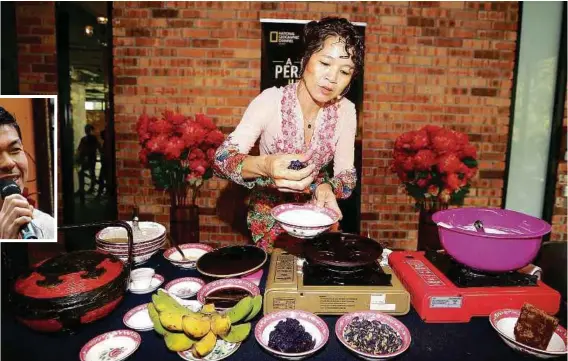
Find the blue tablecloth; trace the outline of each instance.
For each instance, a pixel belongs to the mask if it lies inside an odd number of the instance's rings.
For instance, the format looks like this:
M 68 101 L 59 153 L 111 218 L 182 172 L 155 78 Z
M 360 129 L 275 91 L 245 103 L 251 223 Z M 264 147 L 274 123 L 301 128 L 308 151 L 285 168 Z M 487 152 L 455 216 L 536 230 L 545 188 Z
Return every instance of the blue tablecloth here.
M 401 360 L 440 361 L 445 360 L 458 361 L 473 360 L 477 361 L 504 360 L 531 360 L 531 357 L 518 353 L 507 346 L 493 329 L 486 317 L 472 319 L 469 323 L 453 324 L 432 324 L 424 323 L 412 308 L 408 315 L 398 317 L 408 328 L 412 336 L 412 343 L 409 349 L 396 359 Z M 107 317 L 85 327 L 72 334 L 43 334 L 32 331 L 19 323 L 2 306 L 1 325 L 1 361 L 47 361 L 78 360 L 80 351 L 84 344 L 97 335 L 114 330 L 127 328 L 122 321 L 124 314 L 133 307 L 151 301 L 151 294 L 139 295 L 127 293 L 123 302 Z M 175 353 L 167 350 L 163 338 L 153 331 L 140 332 L 142 339 L 142 343 L 135 353 L 128 358 L 129 361 L 142 360 L 154 361 L 183 360 Z M 330 340 L 322 351 L 310 358 L 310 360 L 355 360 L 354 355 L 337 340 L 334 331 L 336 316 L 323 316 L 330 330 Z M 235 353 L 226 360 L 276 360 L 273 356 L 269 355 L 256 341 L 253 332 Z M 172 266 L 159 253 L 150 260 L 146 266 L 155 268 L 157 273 L 165 277 L 165 283 L 179 277 L 200 277 L 199 273 L 193 270 L 182 270 Z M 260 287 L 263 292 L 267 272 L 266 268 Z

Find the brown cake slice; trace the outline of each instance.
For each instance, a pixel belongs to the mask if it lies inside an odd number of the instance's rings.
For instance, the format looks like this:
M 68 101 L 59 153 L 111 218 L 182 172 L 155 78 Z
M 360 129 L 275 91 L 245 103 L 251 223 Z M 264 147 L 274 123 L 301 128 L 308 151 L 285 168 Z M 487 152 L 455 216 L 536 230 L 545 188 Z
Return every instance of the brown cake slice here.
M 521 309 L 520 315 L 514 329 L 514 333 L 516 341 L 529 346 L 542 350 L 546 350 L 552 336 L 558 325 L 558 319 L 552 316 L 530 304 L 525 303 Z

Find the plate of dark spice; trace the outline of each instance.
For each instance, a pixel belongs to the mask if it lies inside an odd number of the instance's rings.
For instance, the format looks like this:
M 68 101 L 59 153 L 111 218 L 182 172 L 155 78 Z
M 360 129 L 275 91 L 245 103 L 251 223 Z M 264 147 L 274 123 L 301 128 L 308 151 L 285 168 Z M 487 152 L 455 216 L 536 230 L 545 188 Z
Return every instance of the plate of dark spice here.
M 409 348 L 411 341 L 410 333 L 405 325 L 394 317 L 375 311 L 352 312 L 344 315 L 337 320 L 335 328 L 335 332 L 337 337 L 344 346 L 361 357 L 367 360 L 385 360 L 399 355 Z
M 314 314 L 309 312 L 297 310 L 286 310 L 273 312 L 263 317 L 257 324 L 255 328 L 255 337 L 258 343 L 271 354 L 279 358 L 290 360 L 301 360 L 314 354 L 322 348 L 327 342 L 329 338 L 329 330 L 326 324 L 321 318 Z
M 197 300 L 204 305 L 207 304 L 213 303 L 216 309 L 221 310 L 230 308 L 237 304 L 242 299 L 248 296 L 254 297 L 260 294 L 259 288 L 253 283 L 249 281 L 241 279 L 234 279 L 230 278 L 213 281 L 202 287 L 197 294 Z

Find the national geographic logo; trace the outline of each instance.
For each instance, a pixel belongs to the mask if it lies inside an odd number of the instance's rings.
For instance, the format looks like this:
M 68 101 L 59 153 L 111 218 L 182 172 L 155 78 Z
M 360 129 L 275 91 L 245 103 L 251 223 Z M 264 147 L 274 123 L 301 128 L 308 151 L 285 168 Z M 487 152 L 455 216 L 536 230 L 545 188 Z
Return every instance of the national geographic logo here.
M 300 36 L 293 32 L 281 31 L 271 31 L 269 34 L 269 39 L 270 43 L 285 44 L 293 43 L 301 38 L 300 37 Z
M 280 32 L 275 31 L 271 31 L 269 35 L 270 37 L 270 42 L 273 43 L 278 43 L 279 33 Z

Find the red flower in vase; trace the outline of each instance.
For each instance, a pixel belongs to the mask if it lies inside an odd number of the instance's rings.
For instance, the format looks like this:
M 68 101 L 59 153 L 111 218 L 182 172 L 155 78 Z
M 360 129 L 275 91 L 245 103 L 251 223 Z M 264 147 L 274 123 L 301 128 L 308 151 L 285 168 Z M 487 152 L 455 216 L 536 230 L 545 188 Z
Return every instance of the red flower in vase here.
M 453 130 L 432 125 L 428 125 L 418 130 L 403 133 L 394 141 L 393 158 L 390 168 L 392 172 L 396 174 L 404 186 L 408 194 L 415 198 L 417 205 L 423 204 L 427 200 L 433 200 L 444 203 L 460 204 L 469 190 L 471 180 L 477 172 L 477 152 L 475 146 L 469 143 L 467 135 Z
M 203 114 L 199 114 L 194 117 L 188 116 L 170 111 L 166 111 L 159 117 L 152 117 L 145 114 L 139 117 L 136 127 L 141 147 L 139 158 L 142 164 L 150 168 L 154 185 L 159 189 L 168 190 L 176 194 L 176 200 L 185 201 L 185 194 L 191 189 L 195 196 L 199 188 L 203 185 L 203 181 L 212 177 L 211 167 L 215 151 L 224 140 L 224 135 L 216 127 L 212 120 Z

